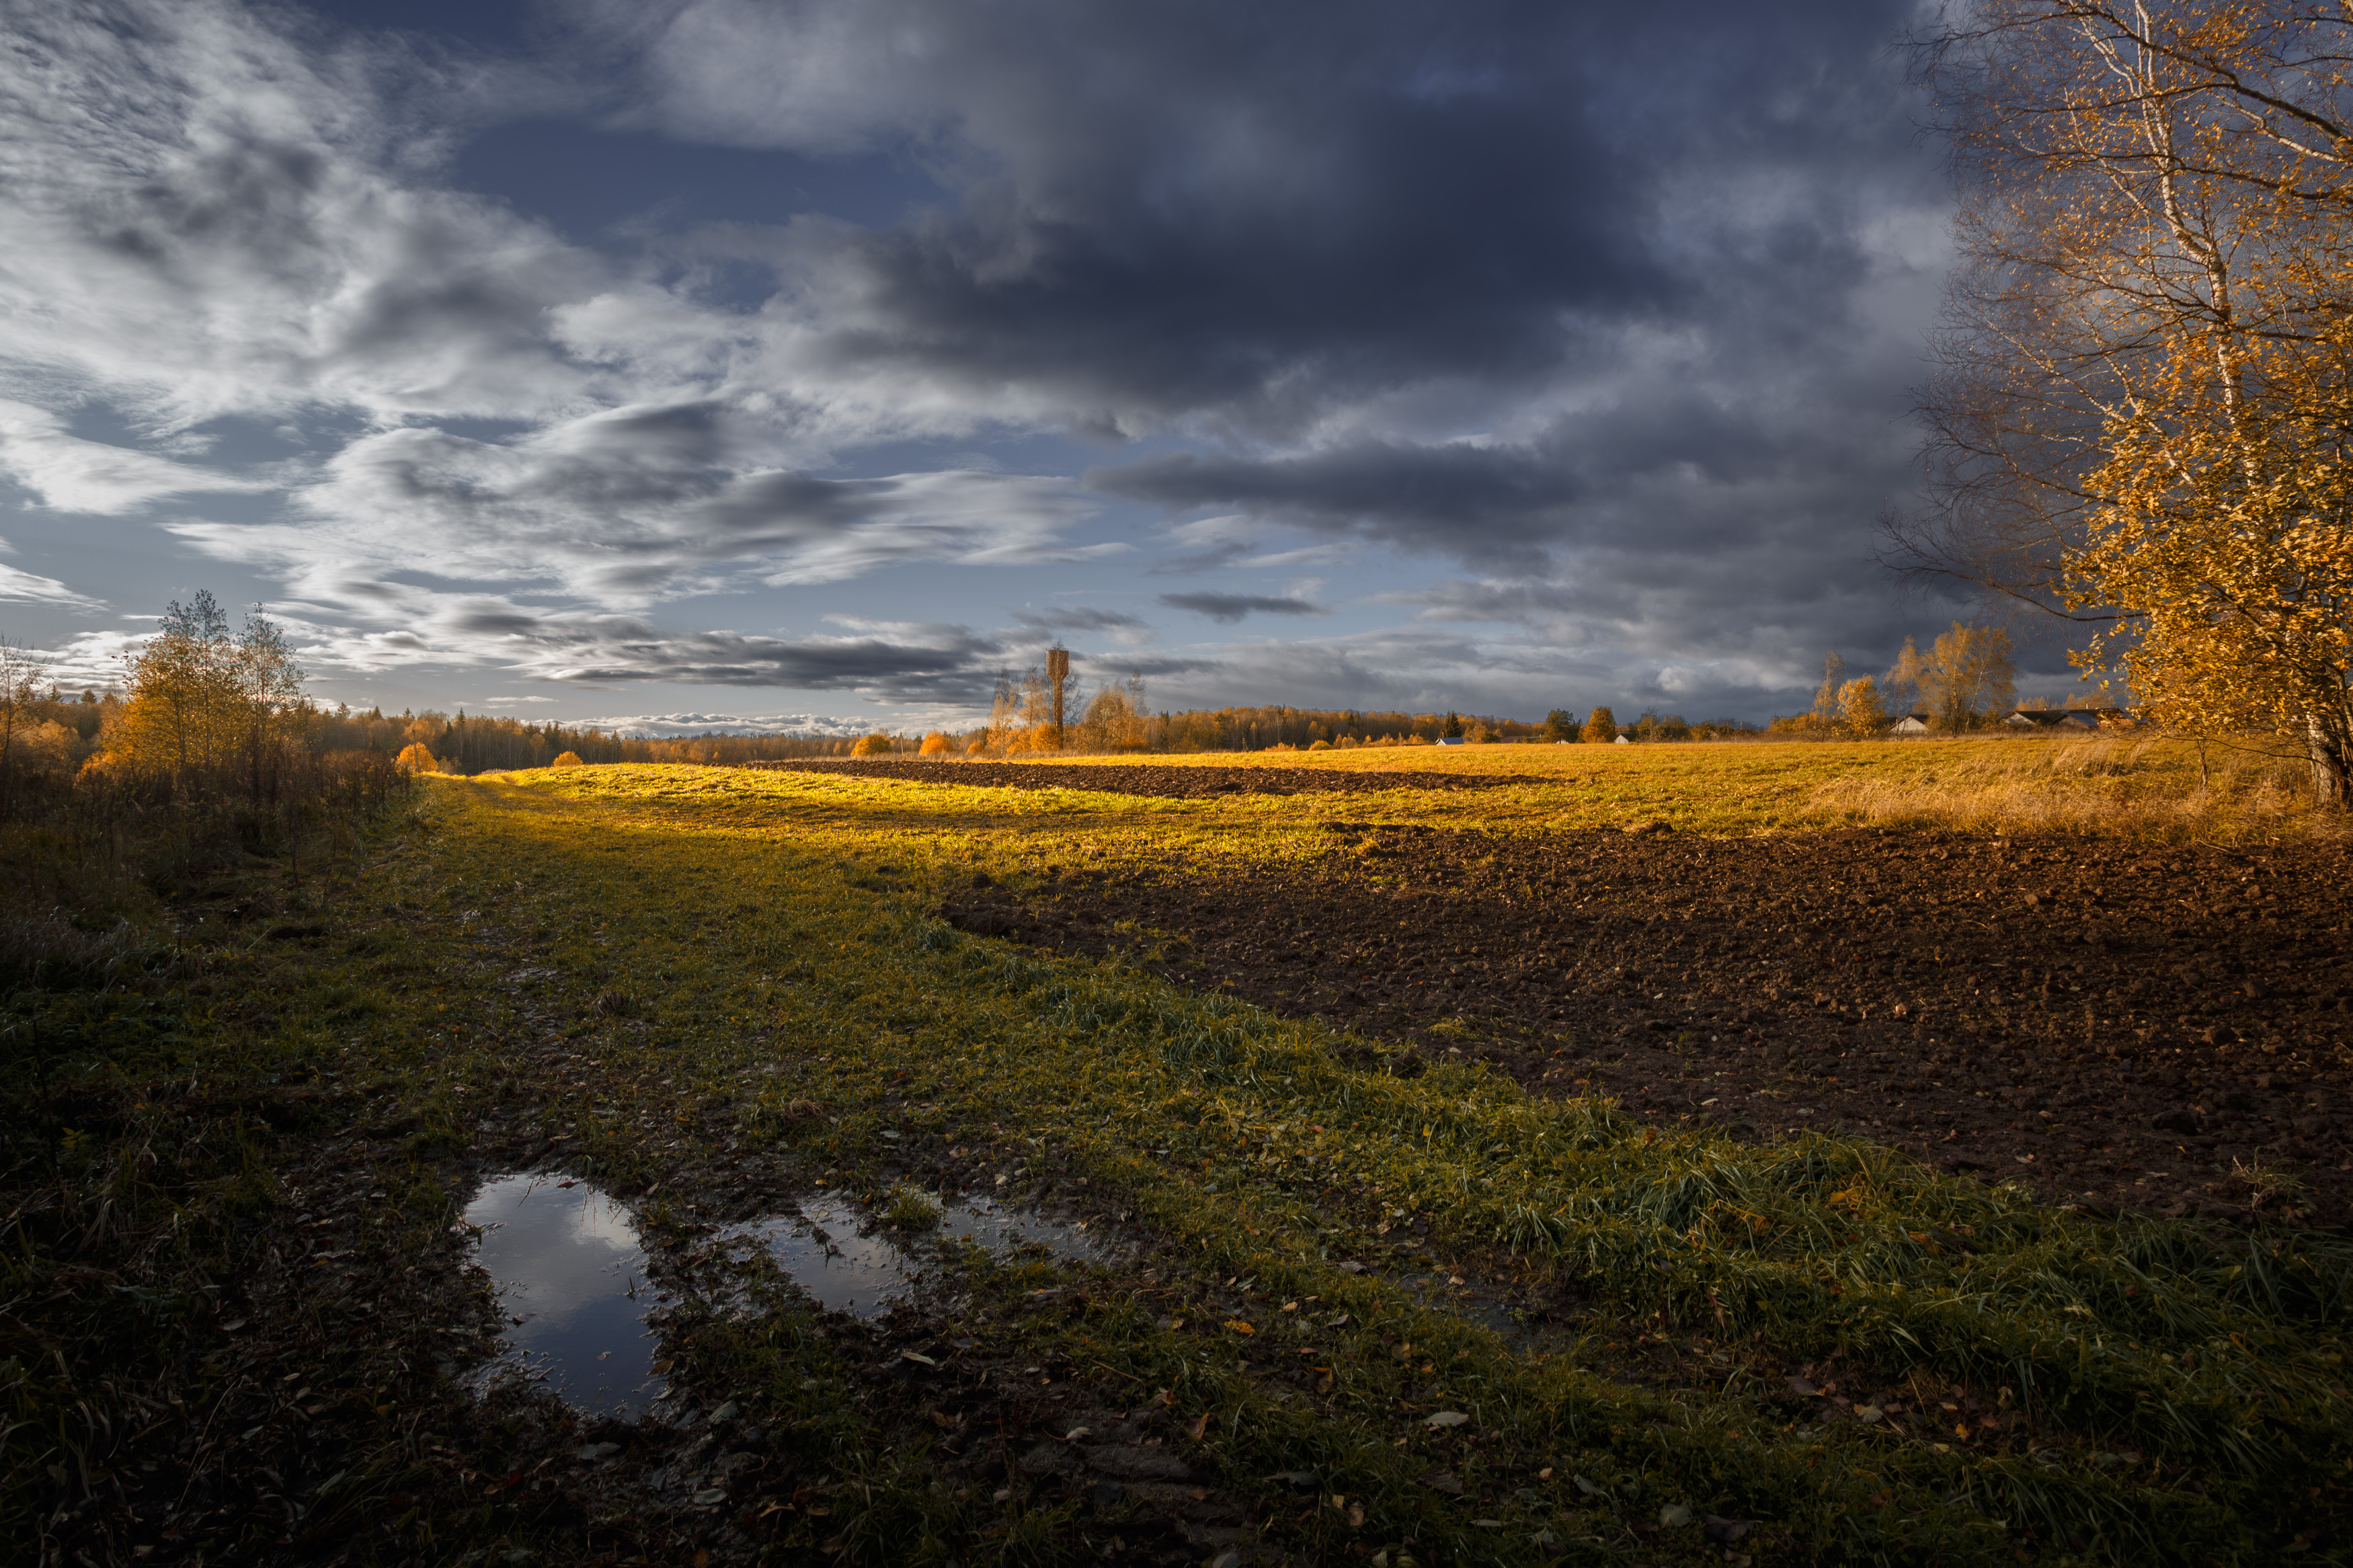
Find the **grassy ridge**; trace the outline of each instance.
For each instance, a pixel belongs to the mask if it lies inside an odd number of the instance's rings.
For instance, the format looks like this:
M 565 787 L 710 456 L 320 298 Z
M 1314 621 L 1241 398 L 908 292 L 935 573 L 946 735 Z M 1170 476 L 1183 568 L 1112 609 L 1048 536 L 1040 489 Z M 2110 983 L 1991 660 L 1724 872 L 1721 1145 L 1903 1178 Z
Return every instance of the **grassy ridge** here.
M 300 949 L 248 932 L 191 940 L 186 994 L 18 999 L 10 1089 L 47 1120 L 13 1133 L 8 1306 L 69 1371 L 8 1363 L 10 1529 L 69 1540 L 76 1467 L 121 1474 L 185 1446 L 185 1424 L 128 1427 L 100 1387 L 132 1381 L 198 1409 L 222 1464 L 241 1441 L 289 1475 L 298 1449 L 344 1473 L 317 1507 L 386 1557 L 531 1549 L 555 1562 L 582 1558 L 578 1534 L 480 1486 L 517 1461 L 512 1431 L 431 1368 L 480 1326 L 406 1287 L 458 1256 L 448 1226 L 489 1145 L 557 1140 L 563 1160 L 626 1194 L 681 1279 L 704 1263 L 723 1194 L 758 1176 L 886 1201 L 908 1183 L 1082 1180 L 1089 1206 L 1149 1243 L 1148 1273 L 1096 1269 L 1049 1303 L 1029 1293 L 1071 1275 L 970 1261 L 971 1334 L 1200 1426 L 1199 1459 L 1259 1508 L 1269 1544 L 1307 1561 L 1381 1551 L 1449 1562 L 1724 1561 L 1704 1517 L 1760 1521 L 1735 1550 L 1767 1560 L 2265 1562 L 2347 1509 L 2346 1251 L 2312 1237 L 2219 1244 L 2179 1225 L 2101 1226 L 1828 1138 L 1768 1148 L 1636 1131 L 1604 1103 L 1543 1104 L 1478 1071 L 1440 1067 L 1411 1080 L 1338 1065 L 1322 1031 L 1106 966 L 1036 960 L 931 920 L 934 892 L 979 870 L 1010 880 L 1071 859 L 1291 854 L 1346 816 L 1412 815 L 1494 826 L 1620 810 L 1570 782 L 1466 795 L 1187 802 L 923 788 L 813 776 L 649 766 L 433 782 L 420 819 L 302 910 L 327 934 Z M 830 1489 L 831 1512 L 765 1521 L 787 1560 L 1035 1562 L 1080 1552 L 1066 1510 L 939 1488 L 862 1363 L 789 1294 L 755 1277 L 751 1319 L 689 1296 L 667 1342 L 685 1386 L 746 1394 L 781 1453 Z M 334 1446 L 242 1375 L 215 1292 L 261 1292 L 305 1328 L 298 1387 L 333 1390 L 345 1424 Z M 349 1212 L 364 1233 L 341 1270 L 289 1265 L 311 1212 Z M 1794 1373 L 1904 1395 L 1905 1413 L 1868 1422 L 1789 1388 Z M 1454 1275 L 1556 1310 L 1519 1329 L 1461 1308 Z M 660 1517 L 615 1507 L 605 1537 L 659 1542 Z M 398 1130 L 398 1143 L 350 1142 L 359 1121 Z

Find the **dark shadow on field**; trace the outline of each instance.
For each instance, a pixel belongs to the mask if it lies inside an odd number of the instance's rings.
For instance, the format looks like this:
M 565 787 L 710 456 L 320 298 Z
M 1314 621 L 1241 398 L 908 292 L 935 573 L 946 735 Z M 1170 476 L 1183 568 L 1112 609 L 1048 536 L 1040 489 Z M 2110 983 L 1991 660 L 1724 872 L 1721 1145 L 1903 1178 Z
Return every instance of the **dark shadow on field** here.
M 2229 850 L 2076 839 L 2001 840 L 1933 832 L 1835 831 L 1734 840 L 1608 831 L 1525 836 L 1342 822 L 1326 851 L 1303 862 L 1065 872 L 1034 894 L 993 886 L 956 891 L 940 911 L 961 928 L 1067 952 L 1138 956 L 1169 979 L 1327 1021 L 1418 1058 L 1451 1053 L 1489 1062 L 1540 1093 L 1614 1095 L 1639 1116 L 1709 1122 L 1751 1137 L 1810 1128 L 1869 1136 L 1953 1171 L 2023 1181 L 2048 1200 L 2181 1215 L 2342 1225 L 2353 1212 L 2353 1160 L 2344 1119 L 2353 1085 L 2353 970 L 2344 897 L 2353 854 L 2340 845 Z

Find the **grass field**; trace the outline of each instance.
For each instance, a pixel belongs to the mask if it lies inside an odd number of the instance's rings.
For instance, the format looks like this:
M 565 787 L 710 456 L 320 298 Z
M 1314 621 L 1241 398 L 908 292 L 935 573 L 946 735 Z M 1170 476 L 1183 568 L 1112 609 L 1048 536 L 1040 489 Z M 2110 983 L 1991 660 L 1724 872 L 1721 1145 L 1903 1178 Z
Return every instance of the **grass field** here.
M 1354 773 L 1405 770 L 1528 781 L 1470 796 L 1402 790 L 1381 801 L 1384 818 L 1530 830 L 1620 826 L 1649 819 L 1711 835 L 1869 824 L 2229 840 L 2339 833 L 2340 825 L 2309 812 L 2309 786 L 2298 759 L 2260 742 L 2209 746 L 2163 737 L 2112 734 L 2072 738 L 2005 736 L 1872 743 L 1737 742 L 1607 747 L 1529 745 L 1358 749 L 1324 753 L 1198 753 L 1161 757 L 1069 758 L 1071 766 L 1300 767 Z M 1268 820 L 1311 826 L 1317 802 L 1283 806 L 1260 800 L 1252 815 L 1208 818 L 1220 832 Z M 1008 794 L 991 790 L 927 802 L 926 809 L 946 816 L 964 804 L 983 825 L 994 824 Z M 1078 808 L 1077 804 L 1024 805 L 1024 826 Z M 871 813 L 875 797 L 849 791 L 832 805 Z M 1346 815 L 1341 800 L 1323 797 L 1322 816 Z
M 2197 816 L 2159 819 L 2195 757 L 2140 742 L 1989 742 L 1934 746 L 1512 747 L 1316 755 L 1319 767 L 1435 767 L 1541 776 L 1498 790 L 1180 801 L 929 786 L 802 773 L 622 766 L 432 782 L 408 817 L 297 892 L 273 865 L 232 869 L 174 911 L 194 982 L 182 991 L 17 998 L 10 1020 L 7 1497 L 0 1526 L 50 1561 L 866 1561 L 1207 1560 L 1174 1535 L 1121 1537 L 1134 1502 L 1060 1485 L 1017 1458 L 1092 1410 L 1156 1418 L 1201 1485 L 1247 1517 L 1241 1560 L 1471 1562 L 2271 1563 L 2290 1552 L 2339 1562 L 2353 1458 L 2344 1352 L 2353 1247 L 2310 1234 L 2221 1237 L 2158 1221 L 2105 1225 L 1830 1137 L 1765 1145 L 1637 1127 L 1604 1101 L 1540 1102 L 1474 1068 L 1344 1067 L 1324 1030 L 1105 964 L 1045 960 L 948 929 L 929 913 L 944 889 L 1094 861 L 1159 865 L 1295 855 L 1341 818 L 1539 830 L 1652 821 L 1726 836 L 1931 807 L 2000 815 L 2039 790 L 2049 824 L 2283 835 L 2306 830 L 2277 780 L 2243 770 Z M 659 1486 L 565 1480 L 568 1415 L 524 1391 L 474 1403 L 459 1374 L 496 1326 L 449 1224 L 481 1175 L 519 1167 L 570 1171 L 630 1200 L 679 1296 L 663 1346 L 688 1406 L 740 1405 L 768 1480 L 716 1511 L 668 1503 Z M 1125 1239 L 1118 1262 L 1089 1268 L 971 1258 L 953 1292 L 953 1340 L 913 1373 L 754 1270 L 723 1281 L 713 1227 L 821 1191 L 918 1220 L 928 1200 L 973 1189 L 1062 1205 Z M 645 1439 L 644 1469 L 681 1465 L 685 1436 Z

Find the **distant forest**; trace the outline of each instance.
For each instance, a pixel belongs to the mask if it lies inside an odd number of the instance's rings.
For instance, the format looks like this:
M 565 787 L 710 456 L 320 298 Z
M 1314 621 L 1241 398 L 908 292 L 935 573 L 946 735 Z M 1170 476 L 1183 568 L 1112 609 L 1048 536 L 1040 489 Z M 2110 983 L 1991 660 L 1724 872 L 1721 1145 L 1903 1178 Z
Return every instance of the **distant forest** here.
M 1140 714 L 1113 736 L 1082 714 L 1067 726 L 1059 747 L 1045 734 L 1025 734 L 1010 747 L 987 726 L 962 732 L 878 733 L 862 739 L 712 734 L 671 739 L 629 737 L 590 727 L 456 713 L 310 709 L 294 721 L 311 749 L 322 752 L 366 752 L 407 758 L 410 765 L 459 774 L 545 766 L 568 754 L 583 763 L 693 763 L 723 765 L 754 761 L 903 752 L 1247 752 L 1433 744 L 1445 738 L 1480 743 L 1578 739 L 1583 721 L 1564 713 L 1535 722 L 1483 715 L 1314 710 L 1267 705 Z M 125 709 L 122 694 L 93 690 L 34 697 L 17 710 L 15 741 L 18 764 L 71 770 L 105 751 Z M 1673 716 L 1645 715 L 1621 729 L 1634 740 L 1725 738 L 1755 731 L 1730 721 L 1693 726 Z

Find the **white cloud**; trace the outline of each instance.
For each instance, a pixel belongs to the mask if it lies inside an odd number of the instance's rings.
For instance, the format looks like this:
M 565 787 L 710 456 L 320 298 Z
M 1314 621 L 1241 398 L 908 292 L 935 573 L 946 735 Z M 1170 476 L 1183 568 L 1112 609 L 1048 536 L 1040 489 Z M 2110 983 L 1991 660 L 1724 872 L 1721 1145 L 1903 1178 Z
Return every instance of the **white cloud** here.
M 433 428 L 403 428 L 355 439 L 328 462 L 323 477 L 291 498 L 308 522 L 251 525 L 183 520 L 168 526 L 213 554 L 271 566 L 303 597 L 366 609 L 388 575 L 426 574 L 443 581 L 540 584 L 612 608 L 728 588 L 842 581 L 897 562 L 942 562 L 981 566 L 1077 559 L 1124 546 L 1069 547 L 1059 536 L 1093 507 L 1063 479 L 950 470 L 841 479 L 739 465 L 723 431 L 730 411 L 698 404 L 615 410 L 567 422 L 511 445 L 472 440 Z
M 88 687 L 102 688 L 123 681 L 127 660 L 146 640 L 143 633 L 121 628 L 77 635 L 55 648 L 33 649 L 33 656 L 48 666 L 50 680 L 68 690 Z
M 193 492 L 248 492 L 268 488 L 264 482 L 216 473 L 134 449 L 70 436 L 58 415 L 20 402 L 0 398 L 0 468 L 38 494 L 46 504 L 59 510 L 111 515 L 134 510 L 159 498 Z
M 84 609 L 104 608 L 101 602 L 77 593 L 58 580 L 34 574 L 0 563 L 0 603 L 51 605 Z

